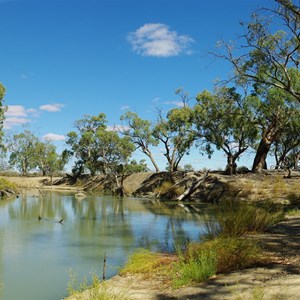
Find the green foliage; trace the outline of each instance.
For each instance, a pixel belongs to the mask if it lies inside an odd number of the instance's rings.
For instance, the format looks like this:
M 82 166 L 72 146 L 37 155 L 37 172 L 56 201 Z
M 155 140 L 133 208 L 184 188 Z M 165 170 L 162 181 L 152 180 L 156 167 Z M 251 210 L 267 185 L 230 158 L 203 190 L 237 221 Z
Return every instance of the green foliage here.
M 216 89 L 214 94 L 207 91 L 204 91 L 197 95 L 197 103 L 194 108 L 193 122 L 195 127 L 195 133 L 199 139 L 198 143 L 210 158 L 213 153 L 213 145 L 219 150 L 223 151 L 227 157 L 227 168 L 229 174 L 235 173 L 236 163 L 242 153 L 243 153 L 253 144 L 257 137 L 257 127 L 252 123 L 248 121 L 252 116 L 251 110 L 243 104 L 241 97 L 234 88 L 226 88 L 224 87 Z
M 140 149 L 151 161 L 157 172 L 159 171 L 159 168 L 155 161 L 155 160 L 150 149 L 151 146 L 157 146 L 160 142 L 155 138 L 153 136 L 153 129 L 150 121 L 141 119 L 136 113 L 131 112 L 127 112 L 119 118 L 122 121 L 126 123 L 121 130 L 123 135 L 130 138 L 132 142 L 136 145 L 136 149 Z
M 212 236 L 222 235 L 229 237 L 236 237 L 240 236 L 249 232 L 262 232 L 276 223 L 283 219 L 283 211 L 271 211 L 265 208 L 255 206 L 242 201 L 234 200 L 225 200 L 219 205 L 214 207 L 214 220 L 207 224 L 208 230 Z M 216 226 L 213 224 L 219 224 Z
M 4 99 L 5 93 L 6 91 L 4 86 L 0 83 L 0 147 L 2 150 L 3 152 L 5 149 L 5 147 L 3 143 L 2 144 L 3 134 L 4 136 L 3 129 L 3 123 L 5 119 L 5 113 L 8 107 L 4 106 Z M 1 155 L 3 154 L 1 153 L 0 153 Z
M 194 135 L 191 131 L 192 122 L 192 109 L 186 106 L 185 107 L 173 109 L 168 112 L 166 118 L 163 117 L 161 112 L 159 110 L 158 119 L 153 131 L 153 136 L 159 140 L 162 144 L 164 148 L 164 156 L 166 157 L 168 164 L 168 168 L 170 172 L 177 171 L 180 162 L 184 156 L 184 155 L 189 154 L 189 151 L 194 142 Z
M 124 171 L 122 171 L 126 174 L 130 174 L 144 172 L 148 172 L 149 170 L 149 169 L 145 160 L 141 160 L 138 162 L 134 159 L 125 165 L 124 166 Z
M 120 275 L 131 274 L 142 274 L 147 277 L 158 275 L 167 275 L 171 269 L 174 259 L 167 256 L 144 249 L 139 249 L 130 255 L 125 265 L 120 271 Z
M 36 153 L 36 148 L 38 143 L 38 139 L 32 132 L 28 130 L 24 130 L 22 133 L 16 134 L 12 137 L 8 139 L 8 148 L 11 153 L 9 158 L 9 162 L 11 166 L 16 167 L 20 171 L 22 175 L 27 175 L 28 172 L 33 169 L 37 166 Z
M 221 236 L 210 240 L 208 240 L 202 243 L 191 243 L 188 248 L 186 254 L 188 260 L 194 260 L 206 253 L 212 253 L 215 258 L 215 272 L 219 273 L 232 271 L 244 268 L 252 265 L 263 259 L 261 254 L 261 250 L 253 241 L 242 238 L 230 237 L 225 237 Z
M 206 280 L 216 274 L 217 268 L 217 261 L 216 257 L 215 252 L 210 249 L 206 249 L 193 256 L 191 256 L 187 259 L 181 258 L 178 262 L 174 264 L 173 275 L 173 286 L 176 288 L 182 287 L 181 286 L 193 283 L 198 283 Z
M 0 176 L 0 190 L 6 190 L 4 189 L 8 188 L 15 191 L 16 189 L 17 191 L 17 186 L 13 183 L 9 181 L 4 178 L 1 178 Z
M 68 138 L 67 143 L 71 148 L 70 152 L 78 159 L 75 163 L 74 171 L 76 174 L 80 174 L 87 170 L 94 176 L 97 172 L 102 172 L 105 174 L 114 173 L 119 164 L 124 164 L 130 156 L 134 150 L 134 146 L 128 137 L 121 138 L 115 130 L 109 130 L 107 126 L 107 122 L 105 114 L 102 113 L 97 116 L 93 116 L 85 115 L 83 119 L 75 121 L 75 126 L 78 132 L 72 131 L 67 134 Z
M 300 86 L 299 82 L 300 74 L 298 67 L 300 58 L 299 47 L 300 42 L 299 35 L 299 9 L 293 1 L 285 1 L 277 0 L 277 6 L 274 10 L 266 9 L 253 14 L 251 21 L 247 24 L 243 24 L 244 33 L 241 39 L 239 39 L 236 48 L 231 44 L 224 43 L 225 54 L 219 56 L 231 62 L 235 72 L 233 78 L 241 84 L 253 84 L 258 88 L 268 90 L 271 86 L 276 87 L 287 92 L 300 103 Z M 241 47 L 248 50 L 238 56 L 234 55 L 234 49 Z M 278 27 L 279 30 L 275 31 Z

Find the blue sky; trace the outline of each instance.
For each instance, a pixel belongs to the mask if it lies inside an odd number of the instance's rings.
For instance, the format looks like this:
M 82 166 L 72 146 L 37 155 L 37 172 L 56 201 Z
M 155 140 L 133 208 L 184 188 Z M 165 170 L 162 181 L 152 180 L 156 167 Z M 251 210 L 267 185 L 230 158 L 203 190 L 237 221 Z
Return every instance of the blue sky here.
M 249 20 L 250 14 L 259 7 L 273 5 L 273 1 L 267 0 L 138 0 L 134 1 L 80 0 L 0 0 L 0 81 L 7 89 L 5 103 L 9 108 L 6 116 L 5 127 L 7 131 L 22 131 L 25 126 L 42 138 L 49 137 L 62 150 L 65 146 L 64 138 L 67 132 L 73 130 L 74 121 L 82 118 L 84 114 L 96 115 L 101 112 L 105 113 L 110 125 L 120 124 L 119 117 L 128 110 L 136 112 L 145 119 L 155 120 L 156 106 L 166 111 L 176 106 L 179 99 L 174 93 L 177 88 L 182 87 L 192 96 L 205 89 L 212 90 L 215 79 L 226 78 L 231 69 L 229 65 L 222 61 L 214 61 L 207 53 L 214 49 L 218 39 L 233 40 L 243 31 L 238 22 Z M 194 164 L 197 169 L 204 167 L 218 168 L 224 166 L 225 162 L 222 155 L 216 155 L 214 160 L 209 161 L 204 157 L 191 156 L 185 161 Z M 159 163 L 165 164 L 159 149 L 155 149 Z M 246 154 L 245 161 L 249 160 Z

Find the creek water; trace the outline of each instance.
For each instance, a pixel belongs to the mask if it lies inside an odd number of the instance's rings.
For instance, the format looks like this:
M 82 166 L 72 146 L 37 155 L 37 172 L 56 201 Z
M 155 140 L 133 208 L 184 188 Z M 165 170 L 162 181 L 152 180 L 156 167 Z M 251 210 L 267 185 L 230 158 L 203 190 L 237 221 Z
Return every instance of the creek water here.
M 38 191 L 29 191 L 15 199 L 0 201 L 0 299 L 7 300 L 40 300 L 47 299 L 52 300 L 61 299 L 67 296 L 66 289 L 71 280 L 76 275 L 81 282 L 86 276 L 89 282 L 92 273 L 102 276 L 104 254 L 107 256 L 106 279 L 114 275 L 134 250 L 140 247 L 149 247 L 157 250 L 172 251 L 175 245 L 183 245 L 189 240 L 197 240 L 205 231 L 204 219 L 202 215 L 186 213 L 180 206 L 173 204 L 168 205 L 164 204 L 159 205 L 151 204 L 149 200 L 128 197 L 122 198 L 92 194 L 83 199 L 76 199 L 74 193 L 46 191 L 44 197 L 39 197 Z M 58 222 L 63 219 L 62 223 Z

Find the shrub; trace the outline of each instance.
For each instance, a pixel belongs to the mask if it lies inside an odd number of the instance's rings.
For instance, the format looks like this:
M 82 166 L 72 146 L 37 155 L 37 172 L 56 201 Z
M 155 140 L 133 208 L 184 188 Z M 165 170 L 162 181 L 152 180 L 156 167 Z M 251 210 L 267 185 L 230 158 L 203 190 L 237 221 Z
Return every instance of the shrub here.
M 173 275 L 173 287 L 177 288 L 183 285 L 200 282 L 206 280 L 216 274 L 216 268 L 217 264 L 215 252 L 210 249 L 204 249 L 196 256 L 192 256 L 187 259 L 181 258 L 178 262 L 174 264 Z
M 226 200 L 219 205 L 214 207 L 215 216 L 213 222 L 210 224 L 207 224 L 208 229 L 211 231 L 210 234 L 216 236 L 220 234 L 224 236 L 231 236 L 235 237 L 240 236 L 249 232 L 262 232 L 271 226 L 283 219 L 283 212 L 279 211 L 271 212 L 264 208 L 255 206 L 242 201 L 234 200 Z M 211 224 L 218 224 L 215 228 L 211 228 Z
M 148 250 L 144 249 L 140 249 L 130 255 L 124 267 L 120 271 L 120 275 L 128 274 L 141 274 L 147 277 L 150 277 L 158 274 L 165 275 L 171 270 L 172 264 L 176 258 L 174 257 L 152 252 Z
M 189 246 L 186 254 L 189 260 L 197 259 L 203 255 L 203 253 L 207 252 L 214 253 L 216 265 L 215 269 L 216 273 L 225 272 L 236 270 L 253 265 L 255 263 L 262 260 L 259 247 L 252 241 L 245 239 L 238 238 L 234 237 L 219 237 L 212 240 L 209 240 L 202 243 L 191 243 Z

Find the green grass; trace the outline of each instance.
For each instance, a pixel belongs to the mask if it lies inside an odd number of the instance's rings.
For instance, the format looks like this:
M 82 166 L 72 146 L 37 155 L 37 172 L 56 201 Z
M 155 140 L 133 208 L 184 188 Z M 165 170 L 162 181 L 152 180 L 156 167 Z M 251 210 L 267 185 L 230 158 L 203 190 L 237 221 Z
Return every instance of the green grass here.
M 139 249 L 130 255 L 124 267 L 119 271 L 120 275 L 131 274 L 141 274 L 145 277 L 150 277 L 158 275 L 162 276 L 166 276 L 171 269 L 175 258 L 163 254 L 152 252 L 149 250 L 143 249 Z
M 4 178 L 0 177 L 0 190 L 5 190 L 7 188 L 13 190 L 17 190 L 17 188 L 16 184 L 13 183 L 9 181 Z
M 252 265 L 263 260 L 260 248 L 252 241 L 240 238 L 232 237 L 220 237 L 200 243 L 190 243 L 186 251 L 175 256 L 173 256 L 150 252 L 149 250 L 141 249 L 131 255 L 124 267 L 120 270 L 120 275 L 133 274 L 141 274 L 145 279 L 150 278 L 162 278 L 172 286 L 176 288 L 193 283 L 198 283 L 207 279 L 218 273 L 236 270 Z
M 218 205 L 213 208 L 214 213 L 212 219 L 206 224 L 208 232 L 210 236 L 216 236 L 221 235 L 229 237 L 238 237 L 250 232 L 262 232 L 283 219 L 284 215 L 282 210 L 274 209 L 270 206 L 260 207 L 241 201 L 235 200 L 227 200 Z
M 179 261 L 173 265 L 172 276 L 172 283 L 173 287 L 177 288 L 188 284 L 200 282 L 206 280 L 216 274 L 217 269 L 217 260 L 215 252 L 210 249 L 204 250 L 199 255 L 193 256 L 187 258 L 181 257 Z

